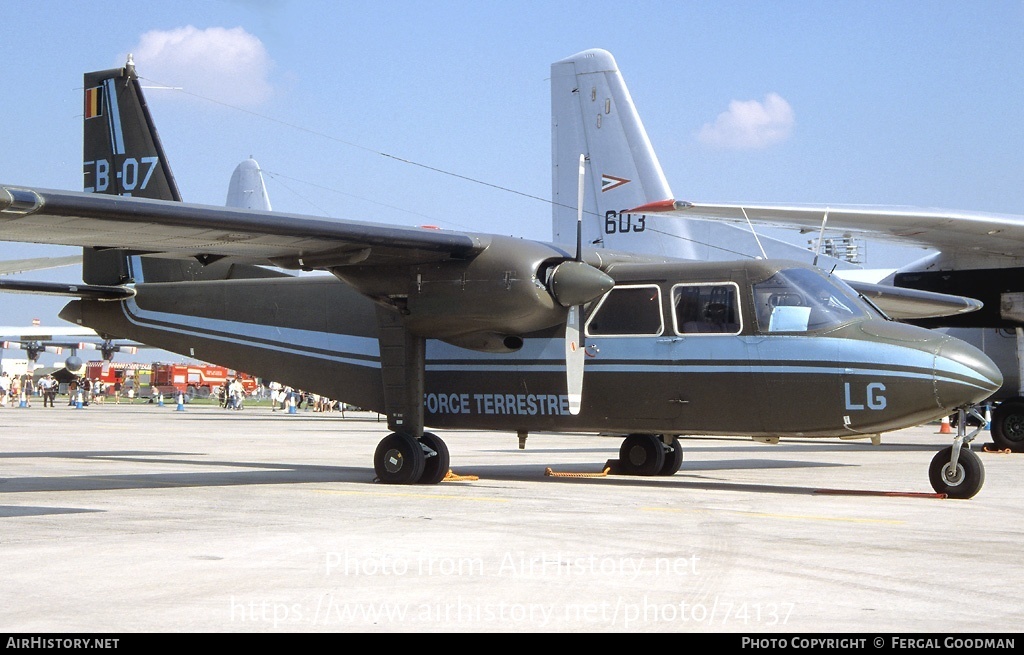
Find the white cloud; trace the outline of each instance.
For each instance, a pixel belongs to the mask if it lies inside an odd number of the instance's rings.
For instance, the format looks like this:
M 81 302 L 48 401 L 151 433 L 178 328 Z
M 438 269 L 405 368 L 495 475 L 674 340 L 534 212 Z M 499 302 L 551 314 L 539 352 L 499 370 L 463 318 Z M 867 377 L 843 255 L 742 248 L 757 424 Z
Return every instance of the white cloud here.
M 257 105 L 270 97 L 272 88 L 268 79 L 272 63 L 261 41 L 240 27 L 230 29 L 215 27 L 202 30 L 191 26 L 165 31 L 156 30 L 144 33 L 132 53 L 140 77 L 153 82 L 182 88 L 187 92 L 235 105 Z
M 755 100 L 730 102 L 728 111 L 721 113 L 713 123 L 704 124 L 698 134 L 698 139 L 703 143 L 716 147 L 736 149 L 760 149 L 783 141 L 790 136 L 794 123 L 794 113 L 788 102 L 776 93 L 769 93 L 765 98 L 763 103 Z

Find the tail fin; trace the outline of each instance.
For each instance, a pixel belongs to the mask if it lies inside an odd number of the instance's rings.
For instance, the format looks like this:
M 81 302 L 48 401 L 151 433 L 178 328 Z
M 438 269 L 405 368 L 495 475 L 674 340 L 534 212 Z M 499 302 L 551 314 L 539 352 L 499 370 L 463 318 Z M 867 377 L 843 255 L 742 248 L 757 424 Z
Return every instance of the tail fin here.
M 231 207 L 271 211 L 271 205 L 260 167 L 256 161 L 251 158 L 241 162 L 233 172 L 229 185 L 226 206 Z
M 617 212 L 622 209 L 639 206 L 653 200 L 673 197 L 658 160 L 612 55 L 606 51 L 593 48 L 551 65 L 553 200 L 554 241 L 569 241 L 575 237 L 577 216 L 578 162 L 581 153 L 587 155 L 591 169 L 584 195 L 585 222 L 583 238 L 585 243 L 612 247 L 605 238 L 611 233 L 602 228 L 607 212 Z M 637 230 L 635 225 L 623 228 Z
M 88 192 L 138 197 L 178 202 L 182 199 L 144 96 L 131 56 L 124 67 L 84 74 L 84 123 L 83 156 L 84 190 Z M 270 274 L 263 269 L 211 259 L 205 262 L 154 256 L 114 249 L 85 248 L 83 252 L 83 282 L 97 285 L 121 285 L 132 282 L 168 282 L 236 277 L 262 277 Z M 259 185 L 266 201 L 266 191 L 259 176 Z
M 84 74 L 83 178 L 85 192 L 130 196 L 173 201 L 182 200 L 144 97 L 131 56 L 124 67 Z M 141 256 L 120 250 L 85 248 L 83 252 L 83 281 L 88 284 L 113 285 L 146 281 L 174 281 L 194 278 L 201 266 L 196 262 L 147 258 L 144 265 Z
M 591 48 L 551 65 L 553 238 L 557 242 L 570 243 L 575 236 L 579 154 L 588 156 L 591 171 L 584 201 L 583 243 L 615 250 L 695 260 L 721 260 L 764 256 L 794 259 L 810 263 L 814 256 L 808 249 L 776 239 L 759 237 L 745 227 L 706 220 L 628 214 L 623 210 L 674 197 L 614 57 L 605 50 Z M 829 258 L 827 264 L 849 269 L 850 264 Z
M 182 200 L 148 108 L 130 55 L 128 61 L 123 68 L 88 73 L 84 75 L 85 103 L 83 163 L 84 169 L 84 190 L 90 192 L 176 201 Z

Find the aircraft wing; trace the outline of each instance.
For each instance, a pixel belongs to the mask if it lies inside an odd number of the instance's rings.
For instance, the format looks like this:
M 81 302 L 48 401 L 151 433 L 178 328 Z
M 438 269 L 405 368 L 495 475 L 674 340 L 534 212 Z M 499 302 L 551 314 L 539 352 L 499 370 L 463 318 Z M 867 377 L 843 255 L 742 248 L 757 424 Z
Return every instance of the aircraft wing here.
M 716 204 L 685 202 L 671 199 L 647 204 L 628 211 L 634 214 L 664 214 L 688 218 L 706 218 L 744 223 L 748 220 L 759 224 L 813 231 L 820 231 L 827 212 L 826 230 L 839 230 L 878 240 L 937 249 L 946 252 L 969 252 L 979 255 L 1019 257 L 1024 253 L 1024 215 L 1016 215 L 911 207 L 862 205 L 738 204 Z
M 0 261 L 0 275 L 4 275 L 53 268 L 57 268 L 82 263 L 82 255 L 70 255 L 72 256 L 52 257 L 47 257 L 13 260 Z
M 887 285 L 847 280 L 847 284 L 867 298 L 891 318 L 898 320 L 910 320 L 951 316 L 977 311 L 982 308 L 983 303 L 975 299 L 956 295 L 944 294 Z
M 0 185 L 0 240 L 133 250 L 145 253 L 200 257 L 233 256 L 289 268 L 324 268 L 354 264 L 416 263 L 473 257 L 487 246 L 485 240 L 465 233 L 306 216 L 87 193 Z
M 97 338 L 101 335 L 91 328 L 67 325 L 69 326 L 0 326 L 0 337 L 14 341 L 53 340 L 58 337 L 90 337 Z

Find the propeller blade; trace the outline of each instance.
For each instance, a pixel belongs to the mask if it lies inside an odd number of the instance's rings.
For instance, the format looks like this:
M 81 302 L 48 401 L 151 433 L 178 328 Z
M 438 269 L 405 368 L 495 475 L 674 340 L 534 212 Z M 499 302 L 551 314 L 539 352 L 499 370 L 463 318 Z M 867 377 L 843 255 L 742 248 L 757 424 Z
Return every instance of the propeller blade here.
M 583 299 L 576 297 L 571 293 L 567 293 L 567 302 L 572 304 L 568 307 L 565 342 L 566 368 L 569 409 L 571 415 L 578 415 L 581 409 L 585 354 L 583 340 L 584 336 L 581 327 L 583 311 L 583 303 L 592 298 Z M 586 281 L 575 279 L 576 285 L 567 285 L 589 287 L 596 281 L 600 287 L 601 280 L 591 280 L 592 271 L 604 276 L 601 272 L 582 263 L 582 223 L 584 196 L 585 168 L 585 156 L 581 154 L 579 160 L 576 248 L 575 267 L 565 266 L 569 278 L 585 277 Z M 553 277 L 553 287 L 557 285 Z
M 578 195 L 577 214 L 577 230 L 576 257 L 576 261 L 582 261 L 582 220 L 584 200 L 585 162 L 585 156 L 581 153 L 579 161 Z
M 582 339 L 581 322 L 582 306 L 573 306 L 568 309 L 568 315 L 566 327 L 566 364 L 569 410 L 571 415 L 578 415 L 581 407 L 585 351 Z

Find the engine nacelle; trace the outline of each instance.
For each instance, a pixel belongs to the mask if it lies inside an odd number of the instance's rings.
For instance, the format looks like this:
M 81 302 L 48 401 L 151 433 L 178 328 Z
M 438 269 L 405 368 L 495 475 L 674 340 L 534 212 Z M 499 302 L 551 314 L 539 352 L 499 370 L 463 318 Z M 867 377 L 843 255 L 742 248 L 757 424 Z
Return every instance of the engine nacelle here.
M 567 253 L 550 245 L 508 237 L 493 237 L 484 251 L 470 260 L 453 260 L 407 267 L 408 275 L 396 275 L 393 267 L 383 271 L 380 267 L 340 267 L 333 273 L 370 297 L 385 298 L 402 309 L 404 325 L 411 331 L 424 337 L 440 339 L 464 347 L 492 352 L 512 352 L 521 345 L 521 335 L 556 326 L 566 321 L 567 308 L 557 301 L 549 287 L 549 273 L 571 258 Z M 563 299 L 566 294 L 575 302 L 599 297 L 615 284 L 611 278 L 597 269 L 582 263 L 572 262 L 573 273 L 561 273 Z M 579 272 L 581 268 L 589 269 L 590 274 Z M 570 284 L 571 291 L 563 290 Z

